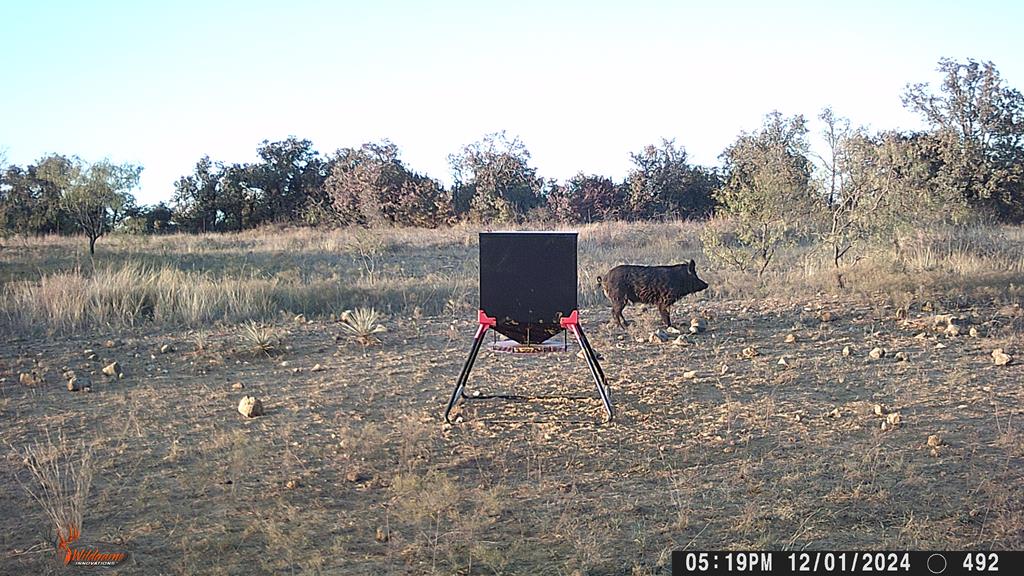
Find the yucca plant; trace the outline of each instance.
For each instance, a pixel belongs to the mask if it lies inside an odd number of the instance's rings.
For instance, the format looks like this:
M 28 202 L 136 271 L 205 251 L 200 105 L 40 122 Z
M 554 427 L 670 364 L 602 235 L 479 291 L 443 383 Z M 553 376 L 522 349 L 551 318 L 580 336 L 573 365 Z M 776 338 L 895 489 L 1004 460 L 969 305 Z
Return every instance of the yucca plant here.
M 262 355 L 270 356 L 279 351 L 282 346 L 282 339 L 275 329 L 269 326 L 262 325 L 254 321 L 249 321 L 243 325 L 242 334 L 242 339 L 250 348 L 254 355 Z
M 383 319 L 382 315 L 372 308 L 358 308 L 354 310 L 345 310 L 341 316 L 341 327 L 346 333 L 364 346 L 372 345 L 380 342 L 376 334 L 387 332 L 387 328 L 380 323 Z

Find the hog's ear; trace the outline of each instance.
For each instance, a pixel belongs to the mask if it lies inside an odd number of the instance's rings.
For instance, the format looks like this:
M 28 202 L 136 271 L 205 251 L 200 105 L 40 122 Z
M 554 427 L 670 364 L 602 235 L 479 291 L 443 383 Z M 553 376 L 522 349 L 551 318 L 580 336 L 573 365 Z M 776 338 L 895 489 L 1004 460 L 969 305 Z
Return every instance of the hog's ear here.
M 689 262 L 688 267 L 689 273 L 695 275 L 695 262 L 692 258 Z

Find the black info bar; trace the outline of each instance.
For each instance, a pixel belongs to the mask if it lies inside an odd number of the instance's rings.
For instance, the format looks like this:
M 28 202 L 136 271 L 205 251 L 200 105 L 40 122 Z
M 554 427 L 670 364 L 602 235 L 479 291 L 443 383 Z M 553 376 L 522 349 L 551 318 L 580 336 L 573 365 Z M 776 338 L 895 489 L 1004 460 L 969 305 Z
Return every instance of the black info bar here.
M 987 574 L 994 575 L 1024 575 L 1024 552 L 1016 551 L 757 551 L 673 551 L 672 556 L 672 576 L 739 574 L 754 576 L 819 575 L 860 575 L 959 576 Z

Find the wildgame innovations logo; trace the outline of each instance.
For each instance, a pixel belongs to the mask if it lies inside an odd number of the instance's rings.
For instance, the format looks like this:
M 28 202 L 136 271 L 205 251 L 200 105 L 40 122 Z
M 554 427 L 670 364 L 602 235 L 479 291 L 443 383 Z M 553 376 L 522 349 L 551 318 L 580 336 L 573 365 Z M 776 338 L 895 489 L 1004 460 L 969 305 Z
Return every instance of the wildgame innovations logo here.
M 62 534 L 59 538 L 58 546 L 63 564 L 67 566 L 90 567 L 113 567 L 124 561 L 127 557 L 127 552 L 111 550 L 104 545 L 96 544 L 85 546 L 80 543 L 81 529 L 72 526 L 66 539 Z M 78 546 L 73 546 L 76 542 L 80 542 Z

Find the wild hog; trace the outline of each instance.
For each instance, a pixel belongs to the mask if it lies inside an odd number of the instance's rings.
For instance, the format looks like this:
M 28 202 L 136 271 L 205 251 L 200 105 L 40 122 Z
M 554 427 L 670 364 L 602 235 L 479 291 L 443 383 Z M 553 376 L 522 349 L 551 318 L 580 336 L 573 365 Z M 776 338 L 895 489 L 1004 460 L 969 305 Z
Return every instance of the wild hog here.
M 652 304 L 657 306 L 663 322 L 666 326 L 672 326 L 668 308 L 683 296 L 705 290 L 709 286 L 697 276 L 694 259 L 688 263 L 669 266 L 648 266 L 622 265 L 612 268 L 603 278 L 598 276 L 598 282 L 607 297 L 611 301 L 613 318 L 620 327 L 625 327 L 626 321 L 622 312 L 628 302 Z

